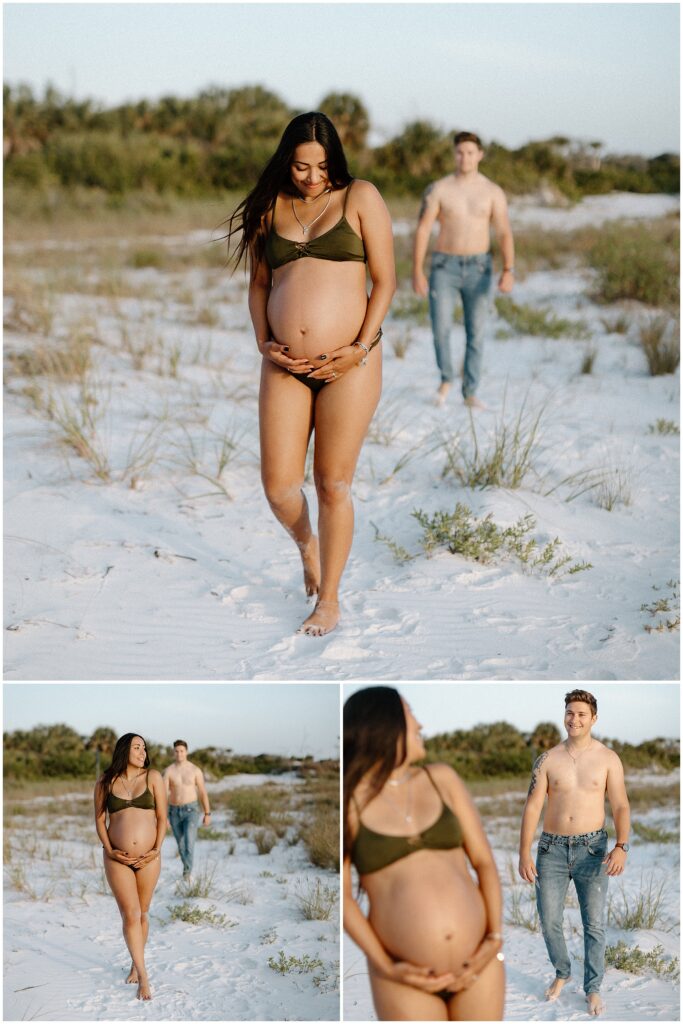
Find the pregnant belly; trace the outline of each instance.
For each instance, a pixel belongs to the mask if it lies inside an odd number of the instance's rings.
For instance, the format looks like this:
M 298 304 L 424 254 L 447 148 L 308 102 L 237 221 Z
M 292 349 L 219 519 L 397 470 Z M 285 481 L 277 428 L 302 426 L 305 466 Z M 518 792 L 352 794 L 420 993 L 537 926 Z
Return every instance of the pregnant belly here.
M 294 358 L 305 357 L 311 359 L 324 352 L 328 353 L 351 343 L 357 336 L 365 316 L 367 305 L 364 264 L 351 262 L 341 263 L 304 258 L 286 265 L 275 272 L 267 309 L 269 323 L 275 340 L 290 347 L 290 355 Z
M 473 953 L 482 940 L 486 930 L 486 915 L 484 903 L 478 888 L 471 879 L 464 865 L 459 865 L 456 858 L 463 857 L 459 851 L 421 851 L 384 870 L 386 878 L 380 879 L 382 891 L 371 892 L 376 886 L 367 879 L 370 902 L 370 922 L 384 946 L 394 958 L 429 967 L 438 972 L 461 969 L 464 960 Z
M 146 853 L 153 848 L 156 838 L 156 816 L 152 810 L 132 807 L 123 809 L 111 816 L 108 832 L 109 838 L 113 847 L 128 853 L 139 855 Z

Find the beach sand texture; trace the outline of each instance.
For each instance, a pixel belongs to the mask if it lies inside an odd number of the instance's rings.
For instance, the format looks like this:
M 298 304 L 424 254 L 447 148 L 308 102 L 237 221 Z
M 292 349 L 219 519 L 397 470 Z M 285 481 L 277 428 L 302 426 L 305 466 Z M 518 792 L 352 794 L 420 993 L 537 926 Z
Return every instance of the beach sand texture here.
M 338 873 L 313 867 L 302 844 L 293 841 L 294 825 L 268 854 L 259 855 L 248 826 L 233 827 L 226 811 L 215 812 L 212 829 L 228 836 L 214 840 L 196 841 L 194 878 L 215 866 L 215 882 L 210 897 L 185 899 L 176 891 L 183 870 L 172 835 L 164 840 L 162 871 L 150 912 L 150 936 L 146 956 L 154 1000 L 143 1005 L 135 999 L 136 987 L 123 984 L 131 962 L 125 952 L 119 914 L 113 897 L 103 891 L 101 854 L 92 823 L 90 798 L 75 794 L 72 801 L 59 798 L 60 812 L 50 811 L 40 800 L 24 804 L 24 814 L 5 818 L 4 1020 L 339 1020 Z M 329 920 L 304 920 L 298 897 L 314 891 L 317 883 L 335 896 Z M 193 924 L 171 919 L 170 908 L 184 903 L 225 916 L 222 924 Z M 300 974 L 295 966 L 283 975 L 268 966 L 269 957 L 278 963 L 281 950 L 311 967 Z M 209 783 L 210 794 L 235 785 L 260 785 L 272 777 L 234 777 L 215 788 Z M 31 890 L 17 891 L 16 879 L 21 872 Z M 64 816 L 63 807 L 71 801 L 72 815 Z M 276 784 L 294 784 L 291 779 L 277 777 Z
M 678 437 L 650 432 L 657 419 L 679 422 L 679 375 L 650 377 L 636 336 L 639 323 L 654 312 L 627 302 L 609 310 L 590 301 L 592 273 L 584 269 L 532 272 L 514 288 L 513 301 L 548 308 L 558 317 L 584 321 L 593 340 L 528 336 L 494 337 L 507 326 L 499 317 L 491 322 L 480 395 L 490 408 L 473 419 L 481 451 L 488 447 L 499 423 L 544 408 L 533 468 L 519 489 L 465 487 L 445 471 L 444 438 L 460 434 L 456 447 L 472 449 L 470 418 L 454 388 L 444 408 L 433 407 L 437 381 L 429 325 L 416 319 L 389 317 L 385 326 L 383 397 L 359 460 L 355 482 L 356 532 L 342 587 L 342 625 L 329 636 L 316 639 L 294 633 L 308 613 L 298 552 L 268 509 L 259 480 L 257 410 L 259 362 L 249 322 L 242 272 L 229 279 L 224 269 L 125 268 L 111 285 L 96 244 L 74 242 L 63 251 L 56 242 L 35 252 L 37 282 L 44 262 L 80 262 L 54 303 L 51 340 L 86 334 L 90 370 L 66 381 L 16 374 L 16 366 L 44 343 L 37 335 L 8 329 L 5 342 L 13 367 L 5 404 L 5 659 L 6 679 L 538 679 L 677 679 L 678 631 L 646 632 L 663 620 L 642 609 L 672 595 L 678 574 Z M 557 536 L 572 562 L 591 562 L 593 569 L 553 580 L 507 559 L 484 564 L 442 550 L 427 559 L 412 511 L 452 511 L 458 501 L 508 527 L 529 512 L 536 520 L 534 535 L 542 547 Z M 676 204 L 669 196 L 606 196 L 560 212 L 521 205 L 519 218 L 567 230 L 589 217 L 659 216 Z M 145 246 L 199 263 L 205 235 L 144 241 Z M 600 474 L 618 495 L 612 512 L 598 505 L 595 487 L 572 498 L 580 473 Z M 610 333 L 601 320 L 619 311 L 629 320 L 628 334 Z M 400 565 L 376 531 L 418 556 Z M 83 459 L 74 450 L 73 420 L 90 445 Z M 592 374 L 579 372 L 589 345 L 597 351 Z M 454 359 L 462 351 L 462 327 L 453 328 Z M 305 488 L 315 516 L 315 498 L 310 476 Z M 141 243 L 132 239 L 120 243 L 133 254 Z M 22 254 L 8 245 L 9 261 Z
M 517 792 L 495 796 L 496 816 L 486 816 L 486 798 L 476 798 L 503 882 L 505 907 L 506 1003 L 504 1019 L 512 1021 L 559 1021 L 588 1019 L 583 989 L 583 933 L 574 887 L 570 886 L 565 914 L 564 932 L 572 963 L 572 979 L 564 988 L 560 1000 L 551 1004 L 544 1002 L 544 992 L 554 975 L 536 919 L 534 889 L 521 880 L 517 872 L 519 820 L 526 793 Z M 660 945 L 664 965 L 680 954 L 679 842 L 645 842 L 634 834 L 626 873 L 618 880 L 609 880 L 609 895 L 617 915 L 626 903 L 632 910 L 641 894 L 662 894 L 655 926 L 627 929 L 616 927 L 612 916 L 608 917 L 607 946 L 612 946 L 621 941 L 647 952 Z M 639 974 L 607 967 L 601 993 L 606 1009 L 601 1019 L 616 1021 L 676 1021 L 680 1019 L 680 986 L 678 978 L 658 976 L 651 968 Z M 375 1020 L 364 956 L 347 935 L 344 939 L 344 1020 L 353 1021 Z M 672 796 L 671 802 L 650 811 L 633 813 L 635 822 L 679 835 L 679 804 Z M 631 793 L 636 785 L 654 785 L 644 776 L 626 778 Z M 679 778 L 678 773 L 658 777 L 660 785 L 675 787 Z M 499 811 L 507 801 L 517 816 L 503 817 Z M 511 924 L 512 919 L 526 923 Z

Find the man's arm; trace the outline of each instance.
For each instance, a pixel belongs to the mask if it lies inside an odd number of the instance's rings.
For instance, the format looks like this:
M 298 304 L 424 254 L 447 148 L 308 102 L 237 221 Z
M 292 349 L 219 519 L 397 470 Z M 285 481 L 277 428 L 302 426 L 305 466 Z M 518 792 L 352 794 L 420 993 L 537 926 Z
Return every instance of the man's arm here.
M 618 756 L 614 752 L 610 752 L 610 763 L 608 769 L 606 784 L 606 789 L 616 833 L 616 843 L 627 843 L 630 831 L 630 808 L 625 786 L 623 766 Z M 603 862 L 607 865 L 607 874 L 611 876 L 622 874 L 626 864 L 627 854 L 621 847 L 615 846 Z
M 203 774 L 200 768 L 196 768 L 195 783 L 198 793 L 200 802 L 204 811 L 203 824 L 208 826 L 211 823 L 206 819 L 209 819 L 211 815 L 208 795 L 205 784 Z
M 507 201 L 503 190 L 496 186 L 494 193 L 491 218 L 493 226 L 500 249 L 503 262 L 503 266 L 498 283 L 499 290 L 504 293 L 509 293 L 512 289 L 514 282 L 514 276 L 513 272 L 515 255 L 513 236 L 509 218 Z
M 423 269 L 432 228 L 440 212 L 440 206 L 434 184 L 428 186 L 423 195 L 414 242 L 413 255 L 413 289 L 418 295 L 425 297 L 428 293 L 429 284 Z
M 536 869 L 531 853 L 531 847 L 535 833 L 542 811 L 548 787 L 548 782 L 546 770 L 546 762 L 550 752 L 547 751 L 540 755 L 534 764 L 532 770 L 531 780 L 522 818 L 520 837 L 519 860 L 519 874 L 524 880 L 533 883 L 537 875 Z

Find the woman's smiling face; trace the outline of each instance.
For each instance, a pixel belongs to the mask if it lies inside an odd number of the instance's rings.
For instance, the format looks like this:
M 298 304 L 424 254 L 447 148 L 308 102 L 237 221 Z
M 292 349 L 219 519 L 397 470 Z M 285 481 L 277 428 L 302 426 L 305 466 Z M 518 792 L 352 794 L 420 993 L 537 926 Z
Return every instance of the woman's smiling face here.
M 327 155 L 322 145 L 317 142 L 300 143 L 295 149 L 290 167 L 291 178 L 294 185 L 304 198 L 316 198 L 324 192 L 329 186 Z

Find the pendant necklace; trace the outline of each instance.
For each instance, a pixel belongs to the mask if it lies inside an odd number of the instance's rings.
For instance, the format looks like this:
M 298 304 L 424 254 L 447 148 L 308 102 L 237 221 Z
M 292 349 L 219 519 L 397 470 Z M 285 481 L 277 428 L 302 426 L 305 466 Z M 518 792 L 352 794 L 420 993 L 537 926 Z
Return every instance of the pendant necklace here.
M 412 814 L 412 790 L 407 790 L 405 811 L 392 797 L 389 796 L 388 792 L 383 791 L 382 795 L 392 806 L 398 810 L 407 824 L 411 824 L 413 819 Z M 395 787 L 401 785 L 409 779 L 406 775 L 402 780 L 398 781 L 389 780 L 389 784 Z
M 592 745 L 593 741 L 591 737 L 591 740 L 588 746 L 585 750 L 581 750 L 577 756 L 578 757 L 574 757 L 570 751 L 565 741 L 565 749 L 568 754 L 576 766 L 576 763 L 581 754 L 587 751 Z
M 120 776 L 123 785 L 128 795 L 129 801 L 133 801 L 132 791 L 134 787 L 135 783 L 142 773 L 143 772 L 139 772 L 132 781 L 130 790 L 127 785 L 127 777 L 124 775 Z
M 292 211 L 296 220 L 300 227 L 304 236 L 307 234 L 310 229 L 325 213 L 330 203 L 332 189 L 330 188 L 320 195 L 328 194 L 328 199 L 321 213 L 317 216 L 309 223 L 305 225 L 301 222 L 296 212 L 293 198 L 291 202 Z

